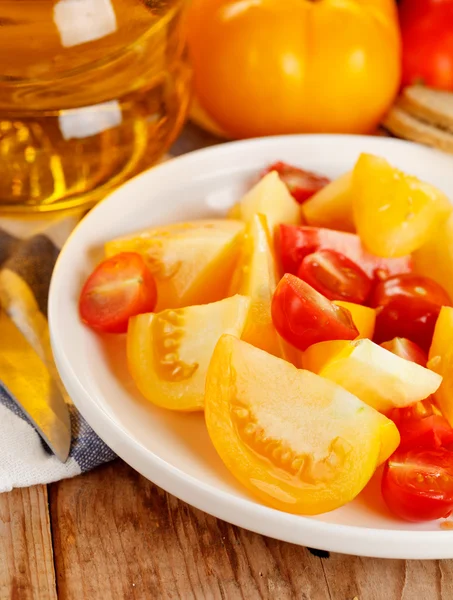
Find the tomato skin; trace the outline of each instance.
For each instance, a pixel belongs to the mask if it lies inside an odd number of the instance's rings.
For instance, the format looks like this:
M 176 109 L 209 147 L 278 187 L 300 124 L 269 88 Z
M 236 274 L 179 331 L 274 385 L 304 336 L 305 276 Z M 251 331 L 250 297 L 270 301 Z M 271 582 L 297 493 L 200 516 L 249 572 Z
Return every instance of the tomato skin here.
M 264 170 L 262 176 L 272 171 L 276 171 L 282 180 L 287 186 L 294 199 L 300 204 L 302 204 L 327 185 L 331 181 L 327 178 L 316 173 L 310 172 L 283 162 L 276 162 Z
M 396 337 L 391 340 L 382 343 L 381 346 L 393 353 L 402 358 L 416 363 L 425 368 L 428 361 L 428 355 L 415 343 L 408 339 L 399 337 Z
M 453 35 L 451 27 L 453 20 L 453 2 L 449 0 L 416 0 L 402 0 L 400 7 L 400 20 L 403 46 L 402 75 L 402 86 L 420 83 L 433 87 L 448 90 L 453 90 Z
M 298 270 L 298 277 L 307 283 L 330 300 L 341 300 L 359 304 L 364 304 L 372 288 L 372 281 L 362 269 L 352 261 L 340 253 L 332 250 L 324 249 L 308 255 L 302 261 Z
M 375 332 L 375 342 L 380 343 L 396 337 L 406 338 L 414 342 L 427 352 L 431 343 L 434 329 L 442 305 L 452 305 L 449 296 L 441 286 L 430 278 L 410 273 L 395 275 L 378 283 L 371 298 L 370 305 L 374 307 L 378 307 Z
M 356 338 L 359 333 L 353 322 L 349 311 L 333 304 L 309 285 L 291 274 L 285 274 L 279 283 L 272 299 L 272 319 L 275 327 L 282 338 L 300 350 L 304 351 L 311 345 L 322 341 L 335 340 L 351 340 Z
M 414 298 L 440 306 L 451 306 L 451 301 L 446 291 L 436 282 L 428 277 L 423 276 L 411 273 L 405 273 L 392 276 L 381 282 L 375 287 L 370 303 L 372 307 L 384 306 L 393 300 L 398 297 Z
M 370 278 L 374 278 L 378 273 L 382 277 L 387 277 L 394 274 L 407 272 L 411 270 L 412 262 L 410 256 L 394 259 L 388 259 L 375 256 L 368 252 L 361 243 L 360 239 L 357 235 L 345 232 L 316 227 L 289 225 L 282 224 L 279 229 L 277 243 L 284 272 L 296 275 L 300 264 L 304 257 L 321 249 L 328 249 L 336 251 L 344 255 L 360 267 Z
M 396 9 L 393 0 L 376 0 L 341 2 L 311 2 L 307 0 L 257 0 L 242 2 L 227 0 L 192 0 L 189 11 L 188 46 L 194 73 L 194 87 L 197 100 L 215 124 L 232 137 L 251 137 L 284 133 L 323 132 L 365 133 L 373 131 L 392 102 L 399 86 L 400 74 L 400 43 Z M 355 53 L 359 53 L 360 60 L 351 60 Z
M 453 443 L 453 429 L 445 418 L 433 410 L 433 400 L 432 396 L 409 407 L 400 409 L 393 409 L 388 415 L 398 427 L 401 438 L 399 450 L 407 450 L 417 447 L 421 447 L 434 449 L 442 447 L 450 448 Z M 395 338 L 390 341 L 382 343 L 381 346 L 400 357 L 426 367 L 428 356 L 416 343 L 404 338 Z
M 107 333 L 126 333 L 129 318 L 136 315 L 153 311 L 157 301 L 157 290 L 154 277 L 140 254 L 131 252 L 124 252 L 113 256 L 100 263 L 86 281 L 81 293 L 79 301 L 79 313 L 82 321 L 97 331 Z
M 445 449 L 428 450 L 423 448 L 404 451 L 397 450 L 388 461 L 384 469 L 381 486 L 383 498 L 391 511 L 397 516 L 402 519 L 413 522 L 429 521 L 447 517 L 453 509 L 453 453 Z
M 401 438 L 399 450 L 407 450 L 419 447 L 436 449 L 442 447 L 450 449 L 453 443 L 453 430 L 445 418 L 440 415 L 433 414 L 419 419 L 415 418 L 411 419 L 403 420 L 398 427 Z
M 376 319 L 375 331 L 373 340 L 379 344 L 388 341 L 395 337 L 401 337 L 409 339 L 421 347 L 427 353 L 431 344 L 436 323 L 441 307 L 437 305 L 421 300 L 399 296 L 389 302 L 384 306 L 378 307 L 376 311 L 377 316 Z

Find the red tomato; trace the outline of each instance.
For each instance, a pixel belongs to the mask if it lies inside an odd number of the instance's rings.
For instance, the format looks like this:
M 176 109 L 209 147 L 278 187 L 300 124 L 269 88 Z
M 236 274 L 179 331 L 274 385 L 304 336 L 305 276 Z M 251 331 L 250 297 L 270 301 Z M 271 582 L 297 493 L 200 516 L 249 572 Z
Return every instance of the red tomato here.
M 339 252 L 325 249 L 306 256 L 301 263 L 298 272 L 298 277 L 303 280 L 330 300 L 341 300 L 363 305 L 371 290 L 372 281 L 362 269 L 352 261 Z
M 453 430 L 445 418 L 440 415 L 434 414 L 421 418 L 401 419 L 400 425 L 397 425 L 401 438 L 399 450 L 407 450 L 419 447 L 436 449 L 442 447 L 447 448 L 451 448 L 453 441 Z
M 415 420 L 420 420 L 434 415 L 433 405 L 430 398 L 418 402 L 408 407 L 398 409 L 398 408 L 391 410 L 388 416 L 394 421 L 398 428 L 408 421 Z
M 279 283 L 273 297 L 272 304 L 272 317 L 274 325 L 279 334 L 288 342 L 302 351 L 306 350 L 309 346 L 318 342 L 332 340 L 351 340 L 356 338 L 359 333 L 353 322 L 349 311 L 333 304 L 309 285 L 291 274 L 285 274 Z
M 392 512 L 402 519 L 415 522 L 420 521 L 427 521 L 447 517 L 453 509 L 453 452 L 442 448 L 434 450 L 419 449 L 404 451 L 397 450 L 388 461 L 384 469 L 382 481 L 382 493 L 385 501 Z
M 403 52 L 402 63 L 403 67 L 402 82 L 403 86 L 418 83 L 422 83 L 428 86 L 449 90 L 453 90 L 453 0 L 402 0 L 400 7 L 400 18 Z
M 388 416 L 394 421 L 400 433 L 401 439 L 399 449 L 403 450 L 418 447 L 430 448 L 449 447 L 453 444 L 453 430 L 445 418 L 433 412 L 432 399 L 428 398 L 409 407 L 401 409 L 393 409 Z M 427 354 L 416 344 L 404 338 L 395 338 L 380 345 L 404 359 L 415 362 L 426 368 L 427 360 Z
M 441 307 L 432 303 L 414 298 L 410 298 L 402 296 L 398 296 L 383 306 L 376 309 L 376 321 L 374 337 L 374 341 L 379 344 L 397 337 L 401 337 L 406 338 L 414 342 L 422 348 L 425 352 L 429 351 L 436 323 Z
M 379 282 L 374 291 L 370 303 L 371 307 L 384 306 L 393 300 L 397 297 L 404 297 L 417 299 L 432 303 L 439 306 L 450 306 L 451 302 L 447 292 L 436 282 L 428 277 L 423 276 L 411 273 L 405 273 L 390 277 L 383 281 Z
M 321 228 L 302 226 L 287 225 L 281 224 L 279 230 L 278 243 L 284 272 L 288 273 L 297 274 L 299 266 L 305 256 L 321 249 L 328 249 L 337 251 L 351 260 L 356 264 L 371 278 L 375 277 L 377 271 L 380 270 L 387 276 L 411 271 L 411 257 L 406 257 L 389 259 L 375 256 L 368 252 L 362 245 L 359 237 L 354 234 Z
M 418 345 L 411 341 L 411 340 L 399 337 L 396 337 L 391 340 L 382 343 L 381 346 L 398 356 L 402 358 L 416 363 L 425 368 L 429 357 Z
M 331 181 L 328 178 L 312 172 L 306 171 L 294 166 L 281 162 L 276 162 L 269 167 L 263 172 L 263 176 L 272 171 L 276 171 L 282 180 L 287 186 L 290 192 L 297 202 L 301 204 L 303 203 L 324 187 Z
M 102 332 L 113 333 L 126 333 L 129 318 L 136 315 L 153 311 L 156 305 L 157 297 L 156 283 L 152 274 L 141 255 L 131 252 L 125 252 L 116 255 L 99 264 L 86 282 L 82 290 L 79 302 L 79 310 L 82 321 L 94 329 Z

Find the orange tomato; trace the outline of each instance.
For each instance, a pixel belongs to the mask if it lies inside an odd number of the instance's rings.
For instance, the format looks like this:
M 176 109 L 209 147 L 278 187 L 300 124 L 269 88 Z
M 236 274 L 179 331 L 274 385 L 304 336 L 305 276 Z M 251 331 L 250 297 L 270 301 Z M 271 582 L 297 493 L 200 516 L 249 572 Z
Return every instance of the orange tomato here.
M 189 14 L 189 49 L 193 66 L 197 103 L 220 128 L 232 137 L 242 137 L 299 132 L 339 132 L 362 133 L 372 131 L 392 102 L 398 89 L 400 78 L 400 41 L 395 8 L 393 0 L 274 0 L 193 0 Z

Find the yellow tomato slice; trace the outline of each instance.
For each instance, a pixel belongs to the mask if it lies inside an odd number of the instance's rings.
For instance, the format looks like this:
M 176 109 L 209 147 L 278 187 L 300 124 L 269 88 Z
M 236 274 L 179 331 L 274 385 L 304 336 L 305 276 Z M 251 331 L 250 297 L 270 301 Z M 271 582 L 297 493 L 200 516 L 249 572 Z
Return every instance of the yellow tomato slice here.
M 304 367 L 340 385 L 377 410 L 384 413 L 394 408 L 403 408 L 426 398 L 437 390 L 442 380 L 439 376 L 414 362 L 406 360 L 398 356 L 367 339 L 361 339 L 352 341 L 331 341 L 318 343 L 310 347 L 303 355 L 303 363 Z
M 229 335 L 221 337 L 215 349 L 207 375 L 205 417 L 210 437 L 224 463 L 236 478 L 266 504 L 278 509 L 299 514 L 318 514 L 335 509 L 354 498 L 364 487 L 374 472 L 379 461 L 387 458 L 396 448 L 399 442 L 399 433 L 392 422 L 337 385 L 307 371 L 299 370 L 290 364 Z
M 453 212 L 444 222 L 440 224 L 435 233 L 422 247 L 413 254 L 413 267 L 415 272 L 433 279 L 443 287 L 448 293 L 451 299 L 453 296 Z
M 108 257 L 121 252 L 130 251 L 142 253 L 154 275 L 158 291 L 158 302 L 156 311 L 217 301 L 227 296 L 229 282 L 236 265 L 241 247 L 243 234 L 245 226 L 243 222 L 227 219 L 215 219 L 173 224 L 150 229 L 138 234 L 110 241 L 106 244 L 105 251 Z
M 453 338 L 453 308 L 449 307 L 442 307 L 437 321 L 429 354 L 428 368 L 442 376 L 443 378 L 441 385 L 435 393 L 435 399 L 443 415 L 453 427 L 453 346 L 452 342 Z
M 251 219 L 246 230 L 241 256 L 231 282 L 230 294 L 237 293 L 251 298 L 251 305 L 242 339 L 253 345 L 279 357 L 283 357 L 297 364 L 300 353 L 288 345 L 278 334 L 273 324 L 271 313 L 271 303 L 277 280 L 277 269 L 272 248 L 266 217 L 260 214 L 254 214 Z
M 333 301 L 333 303 L 346 309 L 350 312 L 354 323 L 359 332 L 358 338 L 372 338 L 374 333 L 376 318 L 376 311 L 372 308 L 350 302 L 340 301 Z
M 140 315 L 130 319 L 127 337 L 127 353 L 129 370 L 138 388 L 147 399 L 158 406 L 179 411 L 190 411 L 203 410 L 206 373 L 215 345 L 223 333 L 240 336 L 244 328 L 250 305 L 248 298 L 237 295 L 215 303 L 175 310 L 169 309 L 157 314 L 152 313 Z
M 300 207 L 289 192 L 287 187 L 281 180 L 278 174 L 274 170 L 263 177 L 241 200 L 238 204 L 234 205 L 230 211 L 229 217 L 244 220 L 247 224 L 252 220 L 256 214 L 263 214 L 266 218 L 270 234 L 273 238 L 274 231 L 276 226 L 282 223 L 291 224 L 299 224 L 301 218 Z
M 355 233 L 355 226 L 353 217 L 352 198 L 352 172 L 348 172 L 339 178 L 333 181 L 318 192 L 311 198 L 302 205 L 302 214 L 304 220 L 308 225 Z
M 399 257 L 412 253 L 423 245 L 434 233 L 442 218 L 451 211 L 451 206 L 445 195 L 434 187 L 400 171 L 392 166 L 382 158 L 367 154 L 362 154 L 356 164 L 353 174 L 353 212 L 357 231 L 364 245 L 374 254 L 384 257 Z

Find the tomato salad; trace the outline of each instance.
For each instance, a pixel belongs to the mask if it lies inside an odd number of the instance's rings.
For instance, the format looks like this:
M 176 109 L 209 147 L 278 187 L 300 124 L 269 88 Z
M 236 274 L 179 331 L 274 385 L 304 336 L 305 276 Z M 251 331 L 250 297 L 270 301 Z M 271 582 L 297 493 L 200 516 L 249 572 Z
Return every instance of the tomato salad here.
M 149 401 L 173 411 L 204 411 L 209 434 L 218 453 L 233 475 L 265 504 L 297 514 L 317 514 L 337 508 L 357 496 L 375 473 L 382 473 L 382 495 L 391 513 L 411 522 L 447 518 L 453 510 L 453 328 L 453 212 L 447 197 L 436 188 L 394 168 L 384 158 L 362 153 L 352 170 L 335 180 L 278 161 L 262 170 L 257 182 L 231 210 L 227 218 L 172 224 L 110 241 L 106 246 L 106 260 L 98 265 L 83 287 L 80 298 L 80 318 L 98 333 L 127 333 L 128 367 L 138 388 Z

